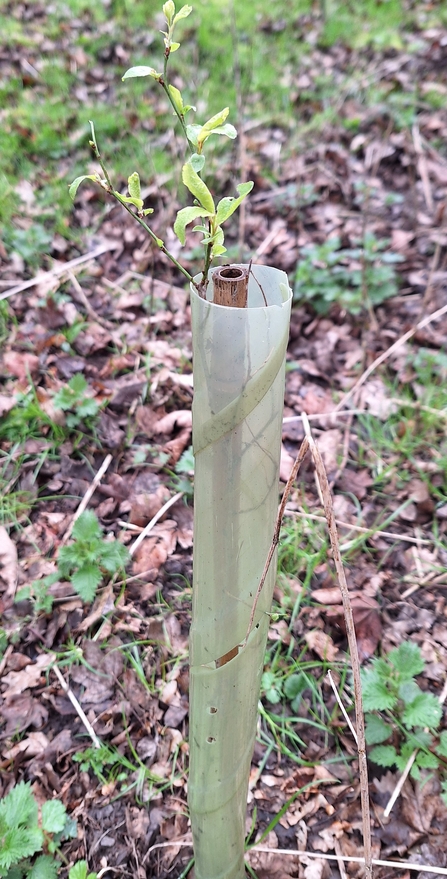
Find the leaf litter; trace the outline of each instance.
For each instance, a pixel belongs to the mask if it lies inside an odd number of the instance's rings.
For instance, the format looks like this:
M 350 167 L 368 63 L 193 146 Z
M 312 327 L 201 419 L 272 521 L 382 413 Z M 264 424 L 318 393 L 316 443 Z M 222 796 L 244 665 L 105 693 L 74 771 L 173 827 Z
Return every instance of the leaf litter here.
M 110 449 L 114 461 L 90 500 L 108 539 L 131 543 L 174 492 L 191 486 L 188 468 L 178 468 L 190 445 L 192 383 L 190 317 L 186 293 L 161 253 L 150 253 L 143 238 L 115 208 L 103 213 L 95 194 L 82 192 L 71 220 L 86 252 L 98 246 L 86 230 L 97 226 L 104 251 L 84 266 L 61 270 L 77 250 L 70 238 L 53 237 L 58 273 L 8 298 L 9 314 L 15 316 L 1 349 L 1 455 L 0 595 L 4 649 L 1 662 L 0 795 L 24 778 L 43 799 L 55 790 L 79 823 L 78 838 L 65 848 L 68 861 L 87 856 L 92 869 L 119 869 L 124 875 L 179 876 L 190 857 L 186 803 L 188 690 L 187 637 L 190 617 L 192 514 L 187 492 L 141 543 L 124 578 L 104 583 L 92 605 L 83 604 L 64 581 L 52 585 L 53 612 L 37 611 L 31 600 L 12 604 L 17 589 L 55 572 L 58 551 L 80 502 Z M 445 108 L 427 105 L 427 95 L 447 88 L 442 60 L 447 36 L 441 26 L 417 31 L 416 47 L 366 53 L 337 44 L 323 48 L 315 41 L 301 68 L 287 73 L 297 116 L 309 120 L 326 102 L 319 79 L 322 68 L 343 90 L 337 118 L 328 118 L 318 135 L 300 134 L 299 149 L 287 149 L 283 128 L 246 128 L 246 161 L 255 167 L 257 187 L 245 210 L 246 253 L 287 271 L 293 285 L 300 260 L 328 298 L 323 311 L 313 310 L 297 290 L 289 349 L 281 477 L 286 480 L 302 437 L 301 412 L 308 413 L 333 486 L 347 554 L 348 580 L 360 654 L 366 662 L 380 646 L 384 652 L 408 639 L 420 645 L 426 662 L 422 685 L 439 696 L 447 668 L 445 628 L 446 528 L 445 352 L 447 345 L 446 318 L 421 329 L 366 381 L 343 412 L 335 405 L 373 361 L 425 315 L 444 305 L 446 284 L 444 210 L 447 193 Z M 250 861 L 258 876 L 324 878 L 341 873 L 327 861 L 287 857 L 274 850 L 306 848 L 349 856 L 359 854 L 361 821 L 355 747 L 328 684 L 320 682 L 326 713 L 308 685 L 296 710 L 285 701 L 270 704 L 264 695 L 249 796 L 249 817 L 256 806 L 256 833 L 259 838 L 279 810 L 286 809 L 266 839 L 273 853 L 251 853 Z M 332 663 L 343 698 L 350 698 L 345 679 L 346 642 L 339 594 L 324 547 L 324 526 L 312 519 L 303 522 L 291 560 L 286 558 L 284 536 L 275 607 L 285 618 L 271 624 L 268 663 L 275 654 L 283 677 L 291 660 L 317 668 Z M 436 774 L 423 782 L 407 780 L 389 819 L 382 814 L 399 778 L 370 765 L 374 856 L 444 866 L 447 816 Z M 365 257 L 357 253 L 361 223 L 379 240 L 390 239 L 389 250 L 401 256 L 397 294 L 374 309 L 349 312 L 328 289 L 321 257 L 305 257 L 305 248 L 338 238 L 343 256 L 336 269 L 361 278 Z M 53 397 L 81 372 L 100 411 L 98 419 L 70 433 Z M 312 468 L 309 463 L 289 505 L 292 511 L 322 515 Z M 108 754 L 95 761 L 86 729 L 50 668 L 56 661 Z M 19 286 L 31 272 L 22 257 L 1 251 L 1 288 Z M 104 61 L 91 70 L 76 48 L 82 88 L 109 88 L 111 72 Z M 416 129 L 402 119 L 415 80 L 422 84 Z M 177 208 L 163 181 L 153 190 L 168 226 Z M 31 221 L 34 209 L 28 188 L 20 192 Z M 366 98 L 370 80 L 382 90 L 371 104 Z M 31 496 L 22 519 L 21 493 L 27 485 Z M 316 553 L 311 563 L 304 553 L 308 540 Z M 348 875 L 362 875 L 361 866 L 346 865 Z M 283 716 L 291 736 L 281 743 Z M 386 877 L 388 868 L 376 867 L 376 876 Z M 301 26 L 318 27 L 311 15 Z M 232 171 L 223 164 L 218 180 Z

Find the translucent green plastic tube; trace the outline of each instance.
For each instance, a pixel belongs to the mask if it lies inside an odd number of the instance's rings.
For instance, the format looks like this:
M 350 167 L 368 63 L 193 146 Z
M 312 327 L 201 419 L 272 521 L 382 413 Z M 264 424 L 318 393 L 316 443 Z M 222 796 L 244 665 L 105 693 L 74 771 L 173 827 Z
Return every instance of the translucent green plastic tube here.
M 243 879 L 245 872 L 243 859 L 248 778 L 256 728 L 258 699 L 276 570 L 274 559 L 257 605 L 251 632 L 245 644 L 252 607 L 272 539 L 278 504 L 278 486 L 284 387 L 284 369 L 292 297 L 285 274 L 273 268 L 256 266 L 251 270 L 247 308 L 227 308 L 203 299 L 192 288 L 193 361 L 194 371 L 193 440 L 195 463 L 193 617 L 190 639 L 190 773 L 188 787 L 197 879 Z

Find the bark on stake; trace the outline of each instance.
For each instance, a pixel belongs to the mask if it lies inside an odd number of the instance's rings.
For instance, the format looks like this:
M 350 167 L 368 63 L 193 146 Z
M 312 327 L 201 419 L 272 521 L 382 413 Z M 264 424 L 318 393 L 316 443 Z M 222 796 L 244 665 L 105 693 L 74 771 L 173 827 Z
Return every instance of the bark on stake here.
M 245 266 L 225 266 L 216 270 L 212 276 L 214 288 L 214 294 L 213 298 L 214 304 L 230 307 L 243 308 L 247 308 L 249 269 Z

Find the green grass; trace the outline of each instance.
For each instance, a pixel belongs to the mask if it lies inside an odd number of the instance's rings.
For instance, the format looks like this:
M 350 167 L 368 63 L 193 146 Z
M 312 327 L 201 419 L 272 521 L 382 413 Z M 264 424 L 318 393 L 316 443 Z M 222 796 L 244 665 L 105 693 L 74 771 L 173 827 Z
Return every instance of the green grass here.
M 157 175 L 170 175 L 173 163 L 178 167 L 176 140 L 162 138 L 172 121 L 155 83 L 143 80 L 121 83 L 121 77 L 128 66 L 140 63 L 161 64 L 162 54 L 158 0 L 115 0 L 109 9 L 80 0 L 56 1 L 45 16 L 36 7 L 36 17 L 25 21 L 2 0 L 0 7 L 0 29 L 3 45 L 25 50 L 28 67 L 24 74 L 13 62 L 0 87 L 2 173 L 0 177 L 0 221 L 6 228 L 6 249 L 20 251 L 30 271 L 43 262 L 55 231 L 71 236 L 75 225 L 67 190 L 69 182 L 94 164 L 88 148 L 89 132 L 88 120 L 93 118 L 105 160 L 118 184 L 137 169 L 145 185 Z M 297 136 L 305 136 L 309 124 L 315 130 L 336 114 L 340 92 L 348 95 L 360 87 L 355 66 L 343 84 L 335 83 L 332 76 L 317 73 L 309 91 L 296 95 L 293 80 L 314 49 L 305 41 L 310 28 L 315 27 L 321 47 L 339 42 L 354 47 L 368 43 L 379 49 L 393 47 L 405 34 L 410 17 L 399 0 L 379 4 L 369 0 L 356 3 L 327 2 L 326 22 L 322 17 L 322 6 L 305 0 L 275 6 L 265 0 L 250 4 L 236 4 L 230 0 L 200 0 L 193 4 L 193 14 L 182 27 L 182 52 L 172 58 L 172 72 L 188 101 L 198 105 L 198 118 L 220 111 L 224 92 L 232 120 L 237 123 L 238 88 L 245 117 L 284 127 L 295 149 Z M 396 101 L 395 114 L 399 124 L 409 125 L 414 115 L 414 95 L 399 92 L 386 96 L 389 106 Z M 29 210 L 15 194 L 15 186 L 22 180 L 30 180 L 36 199 Z M 34 225 L 24 241 L 18 218 L 30 214 Z M 378 102 L 378 86 L 362 93 L 361 101 Z M 217 177 L 223 144 L 216 143 L 214 169 Z M 170 185 L 176 192 L 178 175 L 173 175 Z M 227 153 L 226 162 L 238 160 Z

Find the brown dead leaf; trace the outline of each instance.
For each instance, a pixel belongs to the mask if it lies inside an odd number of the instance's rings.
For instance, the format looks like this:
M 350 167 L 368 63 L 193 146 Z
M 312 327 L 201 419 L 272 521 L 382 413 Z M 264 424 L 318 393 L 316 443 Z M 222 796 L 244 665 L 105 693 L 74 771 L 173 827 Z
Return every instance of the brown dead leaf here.
M 338 451 L 341 441 L 341 431 L 335 427 L 334 429 L 326 430 L 316 439 L 316 443 L 322 457 L 328 475 L 336 471 L 338 464 Z
M 12 671 L 5 675 L 2 680 L 2 684 L 6 684 L 7 688 L 2 694 L 5 699 L 10 698 L 15 695 L 23 693 L 27 690 L 41 685 L 43 673 L 55 659 L 54 654 L 49 653 L 38 656 L 35 662 L 27 665 L 21 670 L 16 672 Z
M 42 728 L 46 723 L 48 719 L 48 712 L 40 700 L 32 698 L 29 692 L 7 697 L 1 707 L 1 711 L 2 719 L 6 721 L 6 725 L 3 731 L 4 735 L 7 736 L 21 732 L 32 726 L 38 729 Z
M 309 648 L 315 652 L 320 658 L 331 662 L 335 660 L 338 652 L 338 648 L 334 644 L 331 637 L 327 634 L 319 629 L 315 629 L 305 633 L 305 639 Z
M 391 401 L 388 391 L 383 381 L 377 377 L 364 384 L 360 391 L 359 408 L 367 408 L 370 413 L 378 417 L 382 420 L 386 420 L 390 414 L 396 411 L 397 405 Z
M 4 352 L 3 359 L 3 364 L 7 371 L 24 383 L 29 381 L 29 376 L 33 377 L 37 374 L 39 366 L 39 358 L 34 354 L 27 352 L 15 350 Z
M 373 655 L 382 636 L 382 628 L 379 607 L 377 600 L 364 592 L 350 592 L 350 599 L 360 660 L 363 661 Z M 343 632 L 346 632 L 345 618 L 341 607 L 335 607 L 336 601 L 332 601 L 332 608 L 325 612 L 325 616 L 339 625 Z M 316 590 L 320 592 L 333 592 L 335 599 L 337 590 Z
M 0 393 L 0 417 L 6 414 L 16 405 L 17 399 L 15 396 L 8 396 Z
M 42 732 L 30 732 L 28 736 L 12 746 L 9 750 L 4 752 L 3 755 L 4 759 L 10 760 L 8 759 L 14 760 L 19 753 L 25 754 L 27 758 L 30 757 L 35 757 L 43 753 L 47 747 L 49 743 L 47 736 Z
M 192 429 L 192 414 L 191 410 L 177 410 L 166 415 L 155 423 L 153 430 L 153 434 L 168 434 L 172 432 L 175 427 Z
M 406 822 L 417 831 L 421 833 L 427 833 L 430 829 L 434 816 L 438 812 L 441 801 L 439 795 L 440 785 L 437 777 L 432 776 L 427 779 L 424 779 L 422 783 L 418 782 L 413 783 L 407 779 L 402 790 L 402 815 Z
M 169 491 L 165 485 L 159 485 L 157 489 L 150 493 L 139 493 L 131 497 L 131 508 L 129 518 L 129 523 L 143 527 L 155 516 L 170 497 Z
M 177 524 L 172 520 L 167 520 L 161 525 L 155 526 L 150 536 L 140 544 L 134 556 L 133 569 L 133 574 L 145 574 L 146 579 L 153 580 L 157 575 L 160 568 L 175 549 L 176 541 L 175 529 Z
M 344 492 L 350 493 L 362 501 L 368 494 L 368 488 L 372 485 L 374 481 L 369 472 L 366 468 L 358 471 L 356 471 L 346 468 L 337 482 L 337 486 Z

